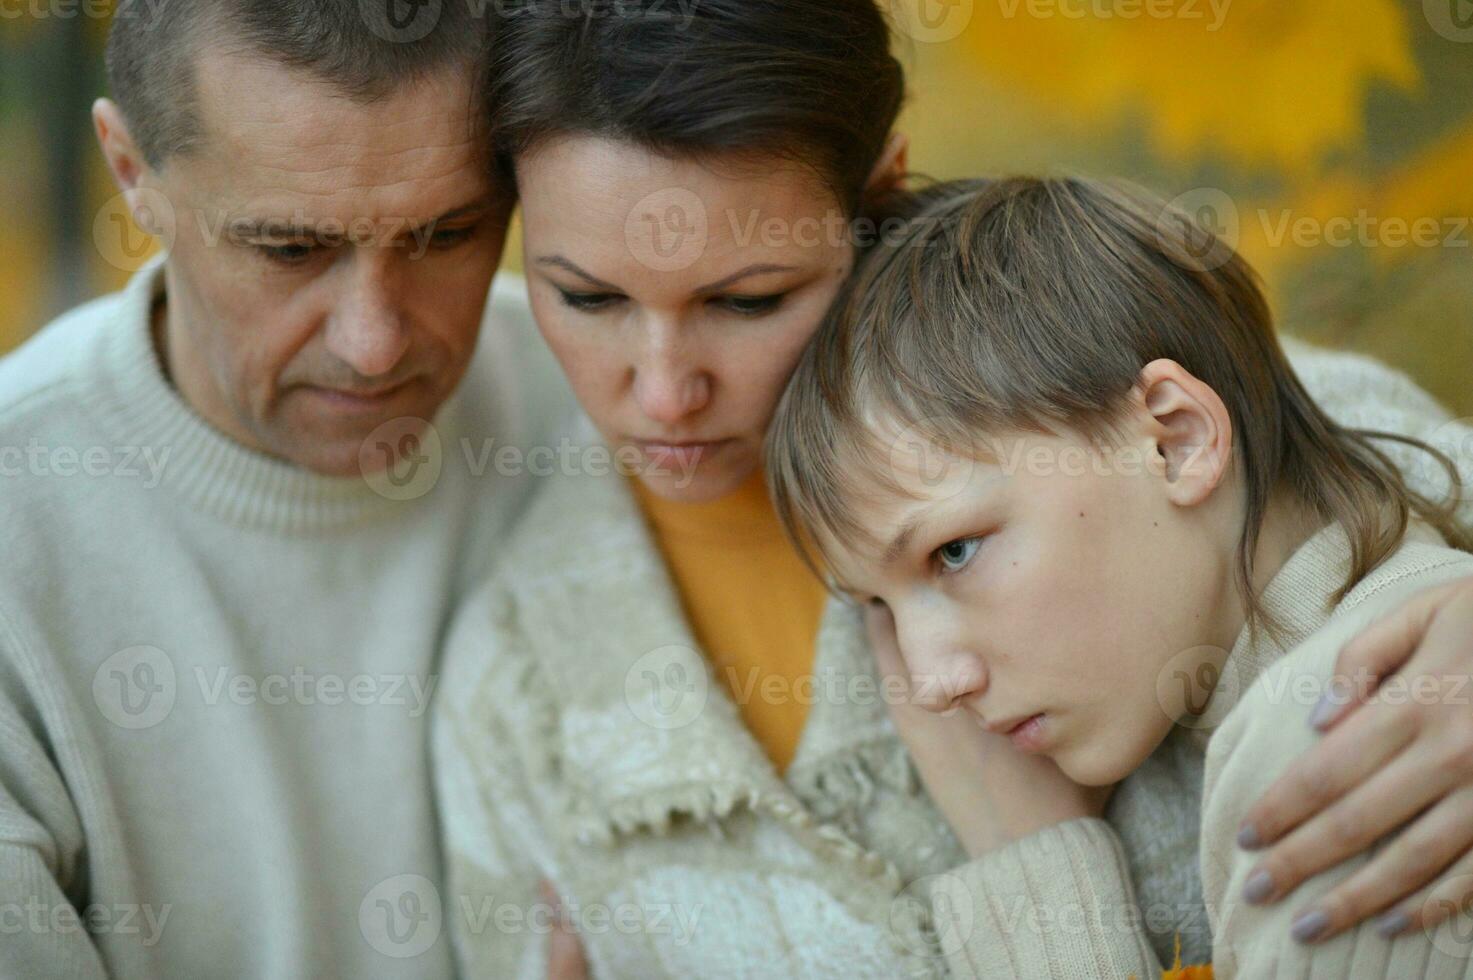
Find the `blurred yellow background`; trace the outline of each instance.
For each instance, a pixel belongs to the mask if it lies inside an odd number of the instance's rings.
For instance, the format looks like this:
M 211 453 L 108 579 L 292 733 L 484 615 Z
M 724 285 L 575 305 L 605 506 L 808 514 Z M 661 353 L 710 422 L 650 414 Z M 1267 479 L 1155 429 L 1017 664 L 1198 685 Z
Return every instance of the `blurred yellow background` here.
M 1473 20 L 1473 0 L 882 0 L 896 24 L 899 50 L 911 74 L 911 101 L 904 117 L 915 169 L 939 178 L 1018 171 L 1128 176 L 1180 201 L 1239 245 L 1265 276 L 1284 329 L 1325 343 L 1365 351 L 1407 370 L 1461 415 L 1473 414 Z M 92 140 L 87 107 L 103 90 L 104 0 L 0 0 L 0 171 L 6 178 L 8 219 L 0 223 L 0 351 L 16 345 L 58 311 L 120 284 L 127 276 L 98 249 L 95 235 L 118 233 L 106 208 L 115 193 Z

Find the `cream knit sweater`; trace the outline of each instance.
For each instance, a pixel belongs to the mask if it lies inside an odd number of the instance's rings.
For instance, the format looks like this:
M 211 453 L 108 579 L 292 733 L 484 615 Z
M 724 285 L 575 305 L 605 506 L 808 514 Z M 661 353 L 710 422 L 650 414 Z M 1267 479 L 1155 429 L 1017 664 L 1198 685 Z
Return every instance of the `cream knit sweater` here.
M 1292 916 L 1366 864 L 1374 853 L 1360 856 L 1303 883 L 1288 899 L 1268 908 L 1249 905 L 1239 897 L 1260 855 L 1238 849 L 1235 837 L 1251 803 L 1318 737 L 1305 720 L 1329 682 L 1340 648 L 1359 630 L 1421 589 L 1473 573 L 1473 556 L 1447 548 L 1437 535 L 1419 524 L 1395 552 L 1337 605 L 1331 599 L 1349 570 L 1350 544 L 1338 524 L 1319 531 L 1292 555 L 1264 592 L 1263 603 L 1286 627 L 1276 642 L 1242 632 L 1226 661 L 1221 680 L 1201 716 L 1185 722 L 1173 735 L 1205 760 L 1198 856 L 1203 902 L 1195 912 L 1211 926 L 1212 960 L 1217 980 L 1304 977 L 1365 978 L 1461 978 L 1473 976 L 1473 949 L 1466 920 L 1387 942 L 1368 923 L 1312 948 L 1290 938 Z M 1078 820 L 1055 826 L 976 859 L 929 883 L 940 941 L 955 977 L 1155 977 L 1172 962 L 1159 953 L 1141 922 L 1152 910 L 1132 883 L 1124 840 L 1106 820 Z
M 542 978 L 549 921 L 535 884 L 549 877 L 572 908 L 596 977 L 871 977 L 968 975 L 1024 978 L 1104 976 L 1072 953 L 1062 959 L 1030 939 L 1021 945 L 1030 956 L 1010 961 L 1005 936 L 989 947 L 989 927 L 936 888 L 992 873 L 967 858 L 920 786 L 888 717 L 857 616 L 838 601 L 829 605 L 818 637 L 812 704 L 796 757 L 781 779 L 745 730 L 690 634 L 668 575 L 621 478 L 582 475 L 549 480 L 508 542 L 498 574 L 465 604 L 449 638 L 433 736 L 436 778 L 447 849 L 447 917 L 466 976 Z M 1173 736 L 1115 793 L 1106 820 L 1070 822 L 1018 847 L 1024 865 L 1060 853 L 1084 859 L 1046 864 L 1049 885 L 1061 870 L 1085 869 L 1066 896 L 1094 909 L 1119 908 L 1129 926 L 1098 950 L 1109 970 L 1147 972 L 1169 956 L 1179 933 L 1187 963 L 1210 958 L 1212 933 L 1196 856 L 1204 758 L 1199 745 Z M 1427 437 L 1449 423 L 1446 414 L 1405 379 L 1365 359 L 1292 347 L 1291 358 L 1310 391 L 1341 421 Z M 1437 472 L 1390 445 L 1417 487 L 1436 493 Z M 1310 708 L 1280 707 L 1301 729 Z M 961 911 L 972 943 L 954 946 Z
M 489 438 L 519 448 L 551 443 L 566 391 L 513 281 L 494 295 L 477 359 L 459 393 L 437 419 L 440 473 L 405 487 L 423 494 L 398 501 L 357 478 L 327 479 L 246 450 L 202 423 L 166 383 L 148 334 L 149 311 L 163 281 L 156 263 L 126 289 L 65 315 L 0 364 L 0 978 L 16 978 L 429 978 L 450 977 L 453 964 L 438 907 L 440 861 L 428 766 L 428 702 L 437 685 L 441 637 L 458 598 L 484 576 L 502 532 L 524 505 L 536 480 L 506 467 L 472 467 Z

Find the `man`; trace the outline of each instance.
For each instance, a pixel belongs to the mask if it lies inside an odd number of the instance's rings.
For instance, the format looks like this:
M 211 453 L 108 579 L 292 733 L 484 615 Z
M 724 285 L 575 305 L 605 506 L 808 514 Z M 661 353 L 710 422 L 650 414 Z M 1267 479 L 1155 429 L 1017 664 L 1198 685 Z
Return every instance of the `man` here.
M 169 244 L 168 256 L 139 272 L 126 291 L 72 311 L 0 363 L 0 448 L 8 458 L 0 493 L 6 556 L 0 602 L 0 977 L 442 977 L 453 972 L 441 896 L 424 734 L 441 630 L 459 595 L 495 558 L 494 542 L 531 489 L 521 452 L 554 444 L 570 401 L 513 288 L 494 294 L 478 354 L 477 339 L 511 204 L 485 159 L 479 87 L 484 29 L 463 4 L 436 4 L 431 29 L 405 21 L 405 10 L 351 0 L 202 0 L 131 7 L 116 20 L 107 53 L 114 101 L 98 101 L 93 114 L 101 148 L 138 221 Z

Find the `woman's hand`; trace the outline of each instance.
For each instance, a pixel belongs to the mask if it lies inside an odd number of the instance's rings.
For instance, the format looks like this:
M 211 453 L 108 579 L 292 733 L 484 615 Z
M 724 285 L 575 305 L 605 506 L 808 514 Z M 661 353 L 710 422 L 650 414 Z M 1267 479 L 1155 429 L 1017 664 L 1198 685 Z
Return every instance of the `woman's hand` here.
M 1438 923 L 1456 910 L 1473 908 L 1473 683 L 1473 578 L 1425 591 L 1357 637 L 1342 650 L 1337 663 L 1336 699 L 1320 702 L 1309 722 L 1328 734 L 1314 749 L 1300 757 L 1248 812 L 1239 840 L 1247 848 L 1268 846 L 1258 867 L 1268 874 L 1272 888 L 1262 901 L 1277 901 L 1313 875 L 1363 851 L 1384 835 L 1403 828 L 1369 864 L 1297 916 L 1296 923 L 1321 910 L 1327 924 L 1311 938 L 1324 940 L 1385 909 L 1377 924 L 1383 936 Z
M 1004 737 L 984 731 L 971 713 L 959 709 L 943 715 L 924 709 L 910 697 L 900 700 L 886 696 L 891 717 L 917 766 L 926 788 L 970 856 L 975 857 L 1044 828 L 1073 819 L 1101 815 L 1111 789 L 1085 788 L 1069 780 L 1050 759 L 1022 754 Z M 909 678 L 897 644 L 893 617 L 884 605 L 870 604 L 864 614 L 884 692 L 910 689 Z
M 549 937 L 549 943 L 547 980 L 587 980 L 588 975 L 587 964 L 578 938 L 566 914 L 560 899 L 550 882 L 544 880 L 540 886 L 542 897 L 554 909 L 554 925 Z

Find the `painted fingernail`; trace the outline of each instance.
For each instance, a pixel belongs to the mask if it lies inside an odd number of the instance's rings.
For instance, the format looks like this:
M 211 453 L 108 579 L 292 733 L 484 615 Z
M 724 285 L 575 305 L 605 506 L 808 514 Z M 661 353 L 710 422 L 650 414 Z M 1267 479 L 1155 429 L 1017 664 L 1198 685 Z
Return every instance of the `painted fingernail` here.
M 1271 876 L 1266 870 L 1257 870 L 1250 875 L 1245 884 L 1243 894 L 1244 899 L 1251 904 L 1259 904 L 1265 901 L 1273 892 L 1274 888 Z
M 1330 720 L 1336 711 L 1342 704 L 1332 687 L 1323 693 L 1312 711 L 1309 720 L 1310 726 L 1315 729 L 1322 729 Z
M 1255 825 L 1246 821 L 1240 827 L 1237 837 L 1237 842 L 1240 847 L 1246 850 L 1254 850 L 1261 846 L 1261 840 Z
M 1294 921 L 1291 928 L 1291 934 L 1295 940 L 1301 943 L 1309 943 L 1320 937 L 1328 930 L 1329 922 L 1327 914 L 1322 910 L 1315 910 L 1298 916 Z
M 1384 914 L 1375 920 L 1375 927 L 1379 935 L 1385 938 L 1391 938 L 1406 930 L 1410 924 L 1409 916 L 1403 911 L 1398 910 Z

